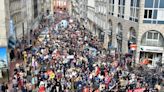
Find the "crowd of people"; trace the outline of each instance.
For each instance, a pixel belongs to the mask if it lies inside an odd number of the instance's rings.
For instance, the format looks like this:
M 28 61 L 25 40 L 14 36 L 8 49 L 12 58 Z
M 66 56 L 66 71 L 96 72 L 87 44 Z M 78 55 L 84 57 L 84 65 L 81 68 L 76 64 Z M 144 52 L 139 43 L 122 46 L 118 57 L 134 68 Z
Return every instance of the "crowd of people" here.
M 149 83 L 141 76 L 136 74 L 129 71 L 130 67 L 128 60 L 124 59 L 125 60 L 120 60 L 104 52 L 104 49 L 102 44 L 99 40 L 97 36 L 95 36 L 85 28 L 82 26 L 75 20 L 69 24 L 67 28 L 63 28 L 56 30 L 54 26 L 55 22 L 51 24 L 49 23 L 49 19 L 45 19 L 41 23 L 39 29 L 38 34 L 42 31 L 48 29 L 48 33 L 42 41 L 40 41 L 35 37 L 32 41 L 32 45 L 27 49 L 23 52 L 23 56 L 24 62 L 20 64 L 16 64 L 12 80 L 13 88 L 13 92 L 18 92 L 19 89 L 22 92 L 132 92 L 136 90 L 140 90 L 139 92 L 156 92 L 160 91 L 161 87 L 161 81 L 157 80 L 153 80 L 153 82 Z M 58 17 L 53 17 L 54 21 Z M 36 36 L 36 33 L 32 34 Z

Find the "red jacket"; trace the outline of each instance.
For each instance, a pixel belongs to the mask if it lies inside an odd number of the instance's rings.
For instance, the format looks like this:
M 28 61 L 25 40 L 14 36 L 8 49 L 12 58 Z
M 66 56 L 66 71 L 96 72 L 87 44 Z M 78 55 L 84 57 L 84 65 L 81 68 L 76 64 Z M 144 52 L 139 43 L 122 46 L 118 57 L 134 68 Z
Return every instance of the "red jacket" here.
M 45 92 L 45 88 L 46 87 L 42 86 L 40 87 L 38 92 Z

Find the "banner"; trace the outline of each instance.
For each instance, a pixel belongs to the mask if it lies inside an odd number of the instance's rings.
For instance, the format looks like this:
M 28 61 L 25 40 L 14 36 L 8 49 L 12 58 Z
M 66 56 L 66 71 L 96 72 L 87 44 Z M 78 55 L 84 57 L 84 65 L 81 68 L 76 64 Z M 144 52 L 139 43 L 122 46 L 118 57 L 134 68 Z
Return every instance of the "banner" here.
M 8 67 L 7 56 L 7 48 L 5 47 L 3 48 L 2 46 L 0 49 L 0 68 L 7 68 Z
M 130 92 L 144 92 L 145 88 L 138 88 L 136 89 L 127 91 Z

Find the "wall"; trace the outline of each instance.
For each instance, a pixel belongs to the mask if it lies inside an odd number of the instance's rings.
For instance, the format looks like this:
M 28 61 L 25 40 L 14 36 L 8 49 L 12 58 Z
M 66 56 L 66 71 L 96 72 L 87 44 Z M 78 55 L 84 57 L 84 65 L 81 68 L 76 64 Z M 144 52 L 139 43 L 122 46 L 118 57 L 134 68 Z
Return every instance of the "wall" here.
M 140 9 L 139 18 L 140 16 L 139 23 L 138 36 L 137 43 L 138 47 L 137 48 L 136 61 L 140 62 L 139 61 L 140 50 L 141 42 L 142 35 L 146 32 L 151 30 L 155 30 L 161 33 L 162 33 L 162 34 L 164 38 L 164 25 L 160 24 L 145 24 L 143 23 L 144 15 L 144 6 L 145 2 L 143 1 L 144 2 L 140 2 Z M 162 62 L 164 63 L 164 52 L 163 50 Z
M 123 19 L 119 18 L 109 15 L 108 18 L 108 20 L 111 20 L 112 24 L 112 44 L 115 48 L 116 46 L 116 34 L 117 36 L 116 32 L 118 24 L 118 23 L 122 23 L 121 24 L 123 28 L 123 35 L 122 48 L 122 52 L 125 53 L 123 54 L 128 53 L 128 32 L 129 32 L 131 27 L 133 27 L 137 33 L 138 35 L 138 29 L 139 31 L 138 27 L 138 23 L 137 23 Z
M 91 7 L 95 7 L 95 0 L 88 0 L 88 6 Z
M 5 1 L 7 0 L 0 0 L 0 7 L 1 5 L 0 10 L 1 14 L 0 21 L 0 47 L 6 47 L 7 45 L 7 36 L 6 32 L 7 34 L 6 25 L 6 16 L 5 5 Z

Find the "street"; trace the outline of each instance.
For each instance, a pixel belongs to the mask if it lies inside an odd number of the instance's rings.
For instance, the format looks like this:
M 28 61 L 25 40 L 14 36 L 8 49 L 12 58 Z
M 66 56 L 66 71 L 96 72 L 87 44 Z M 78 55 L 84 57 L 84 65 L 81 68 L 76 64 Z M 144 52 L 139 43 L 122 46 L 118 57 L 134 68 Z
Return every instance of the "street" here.
M 71 19 L 72 16 L 70 16 L 67 14 L 57 13 L 49 17 L 44 16 L 44 17 L 37 30 L 38 31 L 34 31 L 31 35 L 32 39 L 32 44 L 25 46 L 25 50 L 22 53 L 23 60 L 19 60 L 15 63 L 12 63 L 10 67 L 10 80 L 9 85 L 8 92 L 132 92 L 132 90 L 141 90 L 136 92 L 147 92 L 151 90 L 154 92 L 158 92 L 161 87 L 163 80 L 160 78 L 157 79 L 158 76 L 153 76 L 154 79 L 148 79 L 148 81 L 142 76 L 133 72 L 134 69 L 130 63 L 110 55 L 106 52 L 104 52 L 104 48 L 98 38 L 84 28 L 84 26 L 78 23 L 76 19 Z

